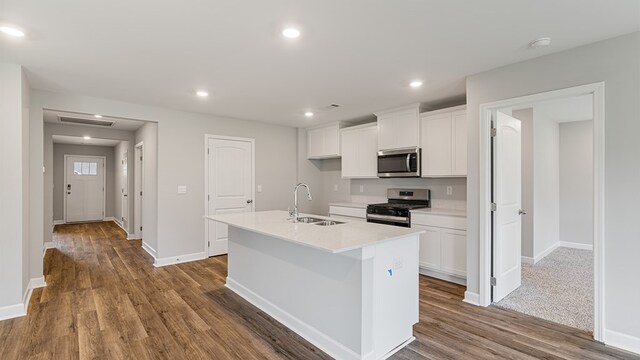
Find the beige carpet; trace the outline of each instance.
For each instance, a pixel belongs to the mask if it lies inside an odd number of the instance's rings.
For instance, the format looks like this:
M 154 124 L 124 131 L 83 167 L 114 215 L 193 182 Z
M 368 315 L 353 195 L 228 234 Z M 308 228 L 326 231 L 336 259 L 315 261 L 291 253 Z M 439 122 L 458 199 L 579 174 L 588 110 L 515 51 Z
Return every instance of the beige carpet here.
M 495 305 L 583 330 L 593 331 L 593 258 L 592 251 L 565 248 L 561 247 L 551 253 L 534 265 L 522 264 L 522 285 Z

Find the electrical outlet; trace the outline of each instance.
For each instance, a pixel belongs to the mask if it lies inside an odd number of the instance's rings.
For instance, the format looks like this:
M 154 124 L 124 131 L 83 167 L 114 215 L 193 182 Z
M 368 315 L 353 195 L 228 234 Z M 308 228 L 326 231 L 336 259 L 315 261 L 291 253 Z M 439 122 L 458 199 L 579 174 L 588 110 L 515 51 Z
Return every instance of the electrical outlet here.
M 452 186 L 447 186 L 446 189 L 446 194 L 448 195 L 452 195 Z
M 262 185 L 257 185 L 257 192 L 260 193 L 262 192 Z
M 334 191 L 338 191 L 338 186 L 336 183 L 333 188 Z
M 364 186 L 362 185 L 360 185 L 359 190 L 360 193 L 363 193 L 364 191 Z

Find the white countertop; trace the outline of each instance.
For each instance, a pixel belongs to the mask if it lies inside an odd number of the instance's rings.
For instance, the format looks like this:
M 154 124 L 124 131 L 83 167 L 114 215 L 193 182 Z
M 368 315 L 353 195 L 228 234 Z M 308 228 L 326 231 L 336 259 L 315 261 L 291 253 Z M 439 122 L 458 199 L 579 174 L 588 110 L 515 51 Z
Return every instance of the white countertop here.
M 324 226 L 302 223 L 293 223 L 289 220 L 287 211 L 271 211 L 253 212 L 207 216 L 206 218 L 217 221 L 236 227 L 269 236 L 278 238 L 310 247 L 334 253 L 339 253 L 405 237 L 409 235 L 422 233 L 422 230 L 355 221 L 346 222 L 342 224 L 330 226 Z M 300 216 L 311 216 L 326 219 L 329 217 L 313 215 L 304 215 Z
M 437 208 L 421 208 L 423 209 L 419 209 L 411 210 L 412 214 L 413 213 L 421 214 L 419 213 L 425 214 L 440 215 L 447 216 L 466 217 L 466 211 L 464 210 L 447 209 Z
M 329 206 L 337 206 L 355 208 L 359 208 L 366 209 L 368 205 L 369 204 L 362 203 L 342 202 L 338 203 L 330 203 Z

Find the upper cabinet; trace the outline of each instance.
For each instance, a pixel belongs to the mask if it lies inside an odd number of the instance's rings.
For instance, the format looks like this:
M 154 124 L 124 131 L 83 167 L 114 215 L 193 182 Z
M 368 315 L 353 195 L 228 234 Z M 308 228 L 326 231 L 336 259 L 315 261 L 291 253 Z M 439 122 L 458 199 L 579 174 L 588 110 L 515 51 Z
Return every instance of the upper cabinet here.
M 377 149 L 378 131 L 376 123 L 346 128 L 341 129 L 341 169 L 343 178 L 377 178 Z
M 419 131 L 420 127 L 420 114 L 419 103 L 413 105 L 394 109 L 376 113 L 377 118 L 378 138 L 377 150 L 383 150 L 416 147 L 420 145 Z
M 437 177 L 466 176 L 467 172 L 467 137 L 466 112 L 465 105 L 453 108 L 438 110 L 421 114 L 420 127 L 420 140 L 422 151 L 422 177 Z
M 319 159 L 340 157 L 341 154 L 340 149 L 340 124 L 333 124 L 331 125 L 313 128 L 307 130 L 307 159 Z

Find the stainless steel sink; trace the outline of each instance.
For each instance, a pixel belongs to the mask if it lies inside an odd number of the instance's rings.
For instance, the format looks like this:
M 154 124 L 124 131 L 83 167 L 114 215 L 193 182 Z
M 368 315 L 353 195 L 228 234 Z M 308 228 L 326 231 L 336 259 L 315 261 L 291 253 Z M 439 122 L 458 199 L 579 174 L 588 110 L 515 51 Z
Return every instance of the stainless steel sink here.
M 344 222 L 335 221 L 331 220 L 321 220 L 323 221 L 313 223 L 314 225 L 325 226 L 330 226 L 335 225 L 344 224 Z
M 300 217 L 299 219 L 298 217 L 298 222 L 303 223 L 316 223 L 324 221 L 324 219 L 317 218 L 311 217 Z

